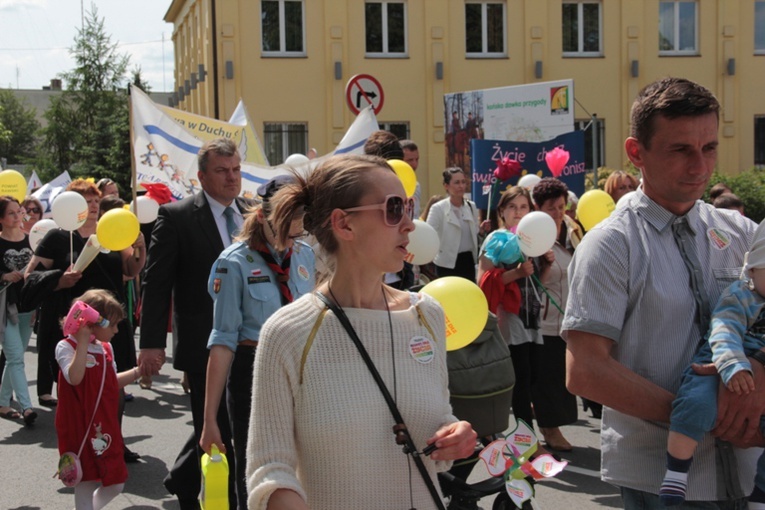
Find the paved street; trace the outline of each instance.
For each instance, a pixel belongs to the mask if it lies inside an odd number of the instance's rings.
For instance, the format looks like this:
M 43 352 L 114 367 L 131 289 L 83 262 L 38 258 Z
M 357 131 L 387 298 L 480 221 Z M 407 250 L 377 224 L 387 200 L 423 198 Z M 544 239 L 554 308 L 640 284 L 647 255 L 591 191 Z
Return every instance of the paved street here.
M 140 464 L 128 464 L 129 476 L 124 492 L 106 508 L 118 510 L 178 509 L 177 501 L 168 494 L 161 482 L 191 430 L 191 419 L 188 401 L 180 385 L 180 374 L 166 364 L 162 375 L 155 377 L 152 390 L 143 390 L 136 384 L 127 388 L 136 398 L 127 404 L 124 426 L 127 446 L 143 456 Z M 25 428 L 22 421 L 0 420 L 0 510 L 72 509 L 74 505 L 73 490 L 65 487 L 52 476 L 56 470 L 58 458 L 52 410 L 42 407 L 36 409 L 40 417 L 32 428 Z M 553 479 L 537 484 L 536 509 L 576 508 L 584 510 L 620 507 L 620 499 L 615 488 L 599 480 L 598 422 L 580 411 L 580 421 L 563 429 L 564 434 L 575 447 L 573 452 L 561 456 L 570 463 L 564 472 Z M 36 364 L 35 337 L 25 359 L 33 403 L 37 404 L 35 384 Z M 471 479 L 475 481 L 485 476 L 482 467 L 477 467 Z M 481 508 L 490 509 L 492 498 L 484 498 Z

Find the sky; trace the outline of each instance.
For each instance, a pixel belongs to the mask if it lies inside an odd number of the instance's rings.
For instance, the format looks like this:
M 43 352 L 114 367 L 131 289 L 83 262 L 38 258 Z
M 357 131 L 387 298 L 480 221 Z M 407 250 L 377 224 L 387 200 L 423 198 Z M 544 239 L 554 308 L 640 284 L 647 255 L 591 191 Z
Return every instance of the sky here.
M 87 14 L 95 4 L 99 17 L 104 19 L 104 30 L 118 46 L 117 51 L 130 57 L 129 72 L 140 65 L 143 80 L 148 82 L 153 92 L 171 91 L 175 89 L 173 73 L 174 63 L 172 39 L 173 25 L 162 20 L 172 0 L 0 0 L 0 88 L 40 89 L 61 73 L 73 69 L 75 63 L 68 52 L 81 25 L 81 6 Z

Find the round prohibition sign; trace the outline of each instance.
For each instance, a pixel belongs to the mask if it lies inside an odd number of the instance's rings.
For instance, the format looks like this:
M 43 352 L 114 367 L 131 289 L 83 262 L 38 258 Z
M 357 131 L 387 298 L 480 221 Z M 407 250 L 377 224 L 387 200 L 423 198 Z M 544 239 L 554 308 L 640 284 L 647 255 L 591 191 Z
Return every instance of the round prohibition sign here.
M 372 76 L 367 74 L 359 74 L 351 77 L 346 86 L 346 99 L 349 107 L 354 114 L 358 115 L 361 110 L 371 105 L 376 115 L 378 115 L 384 104 L 384 95 L 382 87 L 378 80 Z

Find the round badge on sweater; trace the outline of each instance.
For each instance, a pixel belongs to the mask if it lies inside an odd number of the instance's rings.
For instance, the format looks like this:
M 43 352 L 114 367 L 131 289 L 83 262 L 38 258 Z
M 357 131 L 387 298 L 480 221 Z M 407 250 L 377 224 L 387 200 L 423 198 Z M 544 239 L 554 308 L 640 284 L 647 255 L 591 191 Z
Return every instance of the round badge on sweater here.
M 434 349 L 431 341 L 429 338 L 422 336 L 416 336 L 411 339 L 409 345 L 409 350 L 411 355 L 418 363 L 427 364 L 433 360 L 435 355 Z

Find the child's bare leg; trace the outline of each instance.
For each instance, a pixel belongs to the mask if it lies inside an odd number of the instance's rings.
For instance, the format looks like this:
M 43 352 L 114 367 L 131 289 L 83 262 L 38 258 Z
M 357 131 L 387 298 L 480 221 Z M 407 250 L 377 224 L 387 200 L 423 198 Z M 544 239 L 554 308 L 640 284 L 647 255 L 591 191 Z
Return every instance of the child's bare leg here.
M 75 506 L 76 510 L 93 510 L 93 494 L 100 485 L 100 482 L 96 481 L 84 481 L 79 483 L 74 487 L 75 501 Z
M 668 441 L 667 466 L 667 470 L 659 492 L 660 499 L 665 506 L 672 506 L 682 504 L 686 496 L 688 472 L 691 464 L 694 452 L 698 444 L 694 439 L 674 431 L 670 431 Z
M 124 483 L 123 483 L 106 486 L 101 486 L 93 494 L 93 510 L 99 510 L 103 508 L 117 496 L 121 493 L 124 487 Z

